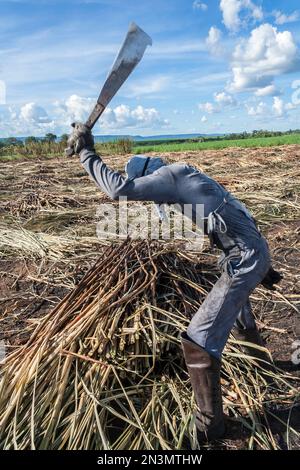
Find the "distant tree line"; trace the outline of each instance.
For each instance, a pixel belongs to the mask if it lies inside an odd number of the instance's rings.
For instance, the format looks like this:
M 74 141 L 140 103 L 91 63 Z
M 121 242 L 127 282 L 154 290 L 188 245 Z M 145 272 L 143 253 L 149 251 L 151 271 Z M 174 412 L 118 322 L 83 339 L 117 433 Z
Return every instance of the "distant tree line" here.
M 234 140 L 245 139 L 254 138 L 275 137 L 293 134 L 299 134 L 300 130 L 296 129 L 297 130 L 290 130 L 282 132 L 280 131 L 254 130 L 251 132 L 246 132 L 246 131 L 239 133 L 232 133 L 221 136 L 219 136 L 217 140 Z M 204 139 L 211 140 L 211 138 L 210 138 L 206 138 Z
M 29 157 L 35 157 L 58 156 L 64 155 L 64 151 L 67 146 L 68 135 L 64 134 L 59 137 L 51 133 L 49 133 L 42 137 L 29 136 L 24 139 L 12 137 L 0 140 L 0 157 L 12 157 L 16 156 Z M 133 146 L 133 141 L 129 139 L 125 138 L 124 139 L 120 139 L 110 142 L 96 143 L 95 145 L 98 152 L 105 155 L 120 154 L 128 154 L 132 152 Z
M 219 141 L 230 140 L 235 140 L 257 138 L 270 137 L 274 137 L 287 135 L 294 134 L 300 134 L 300 130 L 291 130 L 282 132 L 280 131 L 256 130 L 250 132 L 233 133 L 221 135 L 211 136 L 201 136 L 190 138 L 172 138 L 168 139 L 160 140 L 151 139 L 138 142 L 138 147 L 145 147 L 163 144 L 183 144 L 187 142 L 196 142 L 194 143 L 205 142 Z
M 25 156 L 35 156 L 62 155 L 67 145 L 68 135 L 64 134 L 59 137 L 52 133 L 48 133 L 43 137 L 28 136 L 24 139 L 12 137 L 4 139 L 0 139 L 0 156 L 18 155 Z M 216 136 L 202 136 L 185 139 L 171 139 L 142 141 L 138 143 L 138 147 L 144 147 L 158 145 L 162 143 L 166 144 L 171 143 L 202 142 L 206 142 L 221 141 L 271 137 L 275 137 L 293 134 L 300 134 L 300 130 L 296 129 L 283 132 L 279 131 L 257 130 L 250 132 L 233 133 Z M 105 155 L 114 154 L 131 154 L 134 148 L 134 143 L 131 139 L 125 138 L 110 142 L 96 143 L 96 150 Z
M 24 139 L 12 137 L 0 140 L 0 156 L 9 157 L 14 156 L 35 157 L 41 156 L 56 155 L 58 156 L 62 154 L 67 146 L 68 135 L 64 134 L 59 139 L 55 134 L 49 133 L 42 137 L 29 136 Z
M 41 143 L 67 143 L 68 138 L 68 134 L 63 134 L 63 135 L 59 137 L 56 135 L 52 133 L 47 133 L 44 137 L 40 137 L 30 136 L 26 137 L 24 140 L 19 138 L 13 137 L 6 138 L 0 140 L 0 148 L 3 147 L 20 146 L 24 145 L 24 146 L 32 144 Z

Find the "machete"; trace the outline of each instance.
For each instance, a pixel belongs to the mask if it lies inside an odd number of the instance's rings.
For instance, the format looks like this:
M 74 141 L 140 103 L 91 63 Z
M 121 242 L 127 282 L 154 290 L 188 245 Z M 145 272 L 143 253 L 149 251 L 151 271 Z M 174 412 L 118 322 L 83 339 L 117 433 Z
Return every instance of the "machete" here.
M 131 23 L 127 34 L 123 44 L 114 62 L 98 98 L 97 102 L 86 123 L 86 124 L 91 130 L 105 109 L 108 104 L 114 96 L 142 58 L 148 45 L 152 45 L 152 40 L 145 32 L 134 23 Z
M 88 128 L 92 129 L 106 108 L 108 104 L 141 60 L 148 45 L 152 45 L 152 39 L 138 26 L 134 22 L 130 24 L 126 37 L 116 58 L 109 73 L 101 91 L 96 104 L 85 124 Z M 66 154 L 72 154 L 72 149 L 67 149 Z

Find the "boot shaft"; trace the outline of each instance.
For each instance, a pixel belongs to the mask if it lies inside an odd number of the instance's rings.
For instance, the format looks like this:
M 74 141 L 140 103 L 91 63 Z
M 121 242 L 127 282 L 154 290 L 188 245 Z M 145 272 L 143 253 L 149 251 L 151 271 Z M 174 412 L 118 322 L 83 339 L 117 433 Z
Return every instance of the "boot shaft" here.
M 220 378 L 221 362 L 212 356 L 200 346 L 195 343 L 184 333 L 182 336 L 182 344 L 185 360 L 198 409 L 196 416 L 196 425 L 199 432 L 212 438 L 218 438 L 224 431 L 224 422 Z

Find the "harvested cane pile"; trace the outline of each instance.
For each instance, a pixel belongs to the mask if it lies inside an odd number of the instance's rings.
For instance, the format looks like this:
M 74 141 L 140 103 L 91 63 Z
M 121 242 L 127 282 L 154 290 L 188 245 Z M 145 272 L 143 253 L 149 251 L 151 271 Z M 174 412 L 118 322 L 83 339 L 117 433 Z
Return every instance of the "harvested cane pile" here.
M 109 247 L 77 286 L 37 326 L 28 342 L 9 356 L 1 370 L 0 395 L 0 448 L 6 449 L 184 449 L 184 436 L 188 438 L 190 447 L 197 448 L 193 411 L 193 399 L 181 352 L 179 337 L 193 314 L 216 279 L 209 267 L 191 262 L 184 254 L 175 253 L 157 244 L 148 245 L 145 241 L 133 243 L 127 242 L 115 247 Z M 274 387 L 269 389 L 259 370 L 251 367 L 251 358 L 242 356 L 234 343 L 225 356 L 223 371 L 223 384 L 226 411 L 250 431 L 249 447 L 278 448 L 277 436 L 272 433 L 269 417 L 276 418 L 273 408 L 289 404 L 296 400 L 298 391 L 291 378 L 279 373 L 274 376 Z M 289 425 L 289 436 L 299 436 L 297 432 Z
M 156 426 L 161 427 L 162 439 L 170 439 L 167 416 L 159 423 L 151 423 L 153 406 L 165 407 L 164 390 L 169 390 L 170 382 L 155 384 L 154 369 L 161 368 L 161 374 L 176 377 L 181 369 L 182 359 L 178 354 L 178 338 L 182 324 L 191 314 L 196 305 L 195 298 L 204 293 L 203 288 L 196 286 L 197 276 L 191 271 L 187 273 L 185 264 L 172 254 L 156 252 L 154 257 L 148 246 L 143 243 L 138 245 L 123 245 L 115 249 L 109 248 L 105 254 L 87 274 L 77 288 L 66 297 L 40 324 L 25 347 L 9 357 L 4 368 L 0 396 L 1 422 L 1 448 L 83 448 L 87 449 L 111 447 L 122 448 L 132 445 L 150 448 L 156 445 Z M 178 411 L 174 423 L 178 425 L 182 417 Z M 157 398 L 157 403 L 153 404 L 153 395 Z M 178 408 L 173 398 L 173 409 Z M 144 431 L 147 422 L 150 428 Z

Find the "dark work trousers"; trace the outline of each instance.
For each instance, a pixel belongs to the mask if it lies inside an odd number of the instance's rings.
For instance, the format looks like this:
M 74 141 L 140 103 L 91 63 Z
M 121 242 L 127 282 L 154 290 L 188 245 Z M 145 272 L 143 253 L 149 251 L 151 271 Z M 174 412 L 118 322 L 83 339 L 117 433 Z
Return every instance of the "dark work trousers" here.
M 255 328 L 255 321 L 251 309 L 249 298 L 250 294 L 265 276 L 270 266 L 270 257 L 268 244 L 262 235 L 260 238 L 251 243 L 251 247 L 240 249 L 236 247 L 227 254 L 222 256 L 220 260 L 220 266 L 222 270 L 222 274 L 192 319 L 188 327 L 187 332 L 190 338 L 212 355 L 220 359 L 231 330 L 235 324 L 241 328 Z

